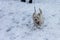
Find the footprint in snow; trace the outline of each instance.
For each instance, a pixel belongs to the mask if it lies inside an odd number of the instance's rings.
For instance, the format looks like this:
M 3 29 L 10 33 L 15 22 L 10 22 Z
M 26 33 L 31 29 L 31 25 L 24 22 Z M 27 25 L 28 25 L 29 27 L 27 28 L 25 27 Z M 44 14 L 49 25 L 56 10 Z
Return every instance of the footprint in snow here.
M 0 14 L 0 19 L 4 17 L 5 15 L 4 14 Z
M 0 27 L 0 32 L 2 30 Z
M 18 24 L 19 24 L 19 20 L 18 22 L 15 18 L 12 18 L 12 22 Z
M 2 12 L 1 8 L 0 11 L 1 12 Z
M 54 15 L 51 16 L 55 17 L 55 13 Z
M 5 15 L 1 12 L 3 12 L 0 8 L 0 19 L 4 17 Z
M 14 4 L 10 2 L 9 5 L 10 5 Z
M 24 17 L 22 19 L 24 22 L 26 18 Z
M 13 12 L 9 12 L 8 16 L 9 14 L 9 16 L 15 14 Z
M 56 23 L 59 25 L 60 25 L 60 23 Z
M 27 17 L 30 17 L 30 15 L 27 15 Z
M 48 38 L 44 38 L 44 40 L 48 40 Z
M 47 25 L 44 25 L 44 27 L 47 27 Z
M 13 27 L 14 29 L 14 26 L 12 26 L 5 31 L 8 32 L 12 30 Z
M 12 40 L 14 40 L 18 38 L 20 36 L 18 35 L 15 36 L 15 35 L 9 38 Z

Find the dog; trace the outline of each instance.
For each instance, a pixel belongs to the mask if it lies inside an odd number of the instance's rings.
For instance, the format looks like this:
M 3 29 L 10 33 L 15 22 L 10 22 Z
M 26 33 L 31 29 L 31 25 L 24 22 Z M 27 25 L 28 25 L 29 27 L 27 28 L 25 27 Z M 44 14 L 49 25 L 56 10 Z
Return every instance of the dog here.
M 36 10 L 34 6 L 34 11 L 32 19 L 33 18 L 34 27 L 35 26 L 38 28 L 40 28 L 40 25 L 41 27 L 44 21 L 43 20 L 42 10 L 39 8 L 39 13 L 36 13 Z

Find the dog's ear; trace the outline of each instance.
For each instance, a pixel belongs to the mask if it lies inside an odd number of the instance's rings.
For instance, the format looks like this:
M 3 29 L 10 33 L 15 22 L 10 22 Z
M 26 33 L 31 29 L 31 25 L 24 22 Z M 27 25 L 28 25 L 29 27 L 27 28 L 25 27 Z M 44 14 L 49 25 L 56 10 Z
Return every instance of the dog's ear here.
M 39 8 L 40 13 L 42 14 L 42 10 Z
M 34 6 L 34 11 L 36 14 L 36 8 Z
M 34 10 L 33 17 L 36 13 L 36 9 L 34 5 Z
M 33 13 L 33 17 L 35 14 L 36 13 Z

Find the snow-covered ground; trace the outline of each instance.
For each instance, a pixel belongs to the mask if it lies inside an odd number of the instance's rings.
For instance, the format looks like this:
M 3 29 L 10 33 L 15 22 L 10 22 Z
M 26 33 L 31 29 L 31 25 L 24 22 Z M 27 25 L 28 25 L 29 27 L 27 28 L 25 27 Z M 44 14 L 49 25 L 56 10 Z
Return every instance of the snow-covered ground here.
M 59 0 L 57 2 L 53 3 L 47 2 L 49 3 L 42 3 L 44 2 L 40 3 L 31 3 L 33 4 L 24 3 L 17 1 L 0 1 L 0 40 L 60 40 L 60 4 Z M 41 27 L 43 28 L 40 29 L 33 30 L 35 29 L 33 29 L 34 25 L 33 27 L 32 15 L 34 11 L 34 7 L 35 5 L 36 9 L 41 8 L 43 12 L 44 18 L 44 23 Z

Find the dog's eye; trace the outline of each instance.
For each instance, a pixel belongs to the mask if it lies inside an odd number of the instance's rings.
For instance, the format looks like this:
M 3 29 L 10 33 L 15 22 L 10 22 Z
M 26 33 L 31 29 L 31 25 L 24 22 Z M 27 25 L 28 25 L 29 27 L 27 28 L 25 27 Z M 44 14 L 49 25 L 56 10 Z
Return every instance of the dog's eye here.
M 38 16 L 37 18 L 39 18 Z
M 34 16 L 34 18 L 35 18 L 35 17 Z

